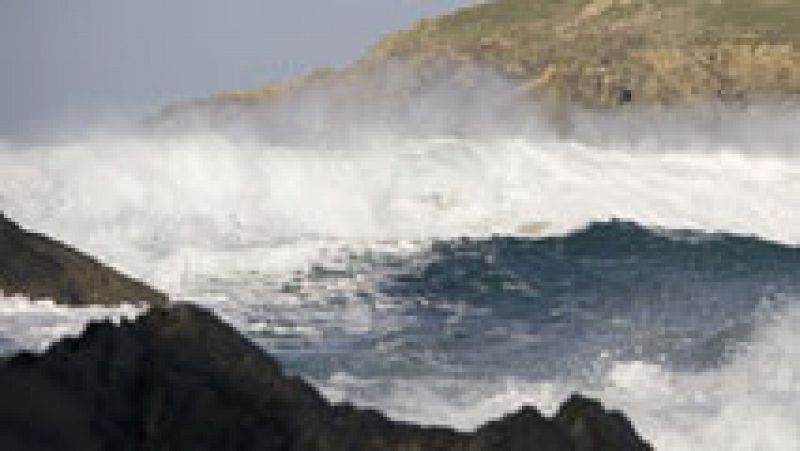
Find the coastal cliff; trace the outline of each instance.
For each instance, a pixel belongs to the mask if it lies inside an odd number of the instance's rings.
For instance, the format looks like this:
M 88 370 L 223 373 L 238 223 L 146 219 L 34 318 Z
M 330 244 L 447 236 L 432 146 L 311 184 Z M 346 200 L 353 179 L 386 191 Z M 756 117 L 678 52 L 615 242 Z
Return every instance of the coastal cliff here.
M 290 96 L 323 80 L 336 85 L 357 85 L 367 91 L 382 84 L 385 63 L 398 60 L 410 67 L 421 85 L 444 76 L 469 87 L 480 69 L 489 69 L 517 84 L 522 97 L 594 107 L 609 107 L 622 104 L 669 105 L 706 101 L 745 102 L 762 100 L 795 101 L 800 93 L 800 6 L 793 0 L 495 0 L 463 8 L 444 16 L 422 20 L 410 29 L 393 33 L 372 47 L 366 55 L 350 67 L 339 70 L 323 69 L 293 80 L 215 95 L 207 102 L 256 104 Z M 400 100 L 417 86 L 407 86 L 392 93 Z

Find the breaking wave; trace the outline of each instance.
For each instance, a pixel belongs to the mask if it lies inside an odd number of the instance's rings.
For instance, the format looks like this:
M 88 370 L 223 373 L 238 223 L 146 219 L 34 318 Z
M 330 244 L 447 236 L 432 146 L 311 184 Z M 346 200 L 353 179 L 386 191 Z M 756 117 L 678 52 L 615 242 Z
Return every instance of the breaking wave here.
M 676 142 L 658 139 L 658 135 L 614 140 L 616 125 L 602 143 L 550 136 L 422 136 L 410 138 L 365 130 L 361 139 L 324 145 L 279 145 L 263 139 L 247 139 L 220 132 L 165 135 L 141 133 L 105 133 L 52 145 L 0 144 L 0 208 L 25 225 L 55 235 L 166 289 L 176 290 L 186 266 L 197 264 L 195 256 L 225 248 L 326 239 L 373 242 L 380 240 L 424 240 L 429 238 L 499 234 L 563 234 L 591 222 L 621 217 L 652 226 L 750 234 L 790 244 L 800 244 L 800 156 L 777 147 L 772 137 L 710 146 L 706 140 Z M 670 125 L 677 136 L 693 132 L 694 125 Z M 794 119 L 774 117 L 776 125 Z

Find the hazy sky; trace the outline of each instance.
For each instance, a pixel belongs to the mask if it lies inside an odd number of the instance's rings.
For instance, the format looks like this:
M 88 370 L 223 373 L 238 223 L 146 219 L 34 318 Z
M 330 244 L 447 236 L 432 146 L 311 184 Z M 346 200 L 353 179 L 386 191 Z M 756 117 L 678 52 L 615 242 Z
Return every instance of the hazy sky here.
M 466 0 L 47 0 L 1 0 L 0 5 L 0 138 L 33 135 L 106 117 L 127 117 L 142 115 L 172 101 L 197 97 L 219 90 L 246 87 L 304 72 L 321 65 L 343 65 L 358 57 L 371 44 L 391 30 L 406 27 L 422 16 L 434 15 L 471 2 Z

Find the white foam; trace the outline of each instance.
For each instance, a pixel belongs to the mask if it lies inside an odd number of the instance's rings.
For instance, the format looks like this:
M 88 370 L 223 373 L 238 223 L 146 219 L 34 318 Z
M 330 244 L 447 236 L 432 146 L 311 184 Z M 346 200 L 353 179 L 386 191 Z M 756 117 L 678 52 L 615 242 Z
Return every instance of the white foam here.
M 570 381 L 528 381 L 504 378 L 497 380 L 470 380 L 468 376 L 455 379 L 438 378 L 386 380 L 363 380 L 341 373 L 317 383 L 329 398 L 336 401 L 345 399 L 380 409 L 393 418 L 427 424 L 449 425 L 468 430 L 527 404 L 537 406 L 550 415 L 571 392 L 580 392 L 601 399 L 608 407 L 621 409 L 631 418 L 638 431 L 658 449 L 681 451 L 688 450 L 727 450 L 748 451 L 800 449 L 800 308 L 793 306 L 759 326 L 752 340 L 742 347 L 729 362 L 720 367 L 697 373 L 671 371 L 657 364 L 634 361 L 616 361 L 604 379 L 590 383 Z
M 351 245 L 389 239 L 419 240 L 434 237 L 512 233 L 531 224 L 545 224 L 544 233 L 562 233 L 592 221 L 620 217 L 652 225 L 752 234 L 796 245 L 800 239 L 800 158 L 750 143 L 740 145 L 674 144 L 651 139 L 599 146 L 548 137 L 407 138 L 364 132 L 364 139 L 332 147 L 290 147 L 210 133 L 176 137 L 129 135 L 101 135 L 61 144 L 30 146 L 0 144 L 0 208 L 23 224 L 63 239 L 118 267 L 171 291 L 179 291 L 182 275 L 221 259 L 226 266 L 298 267 L 333 241 Z
M 70 307 L 57 304 L 50 300 L 31 301 L 21 296 L 5 296 L 0 293 L 0 355 L 21 350 L 41 351 L 54 342 L 66 336 L 78 336 L 90 321 L 107 320 L 117 323 L 122 319 L 134 319 L 147 308 L 142 305 L 123 304 L 115 307 L 93 306 Z

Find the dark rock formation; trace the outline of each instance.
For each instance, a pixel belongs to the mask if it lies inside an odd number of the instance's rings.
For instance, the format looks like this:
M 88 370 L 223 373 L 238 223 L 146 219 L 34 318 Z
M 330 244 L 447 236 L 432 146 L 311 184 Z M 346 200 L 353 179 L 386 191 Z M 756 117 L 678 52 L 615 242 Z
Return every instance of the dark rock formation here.
M 124 301 L 140 302 L 144 301 L 154 304 L 163 304 L 167 302 L 166 295 L 101 264 L 92 258 L 64 244 L 39 234 L 24 230 L 0 213 L 0 291 L 8 295 L 21 294 L 32 299 L 49 298 L 57 302 L 74 305 L 81 304 L 117 304 Z
M 278 364 L 249 341 L 208 312 L 192 305 L 182 304 L 167 308 L 154 308 L 135 321 L 120 324 L 96 323 L 89 325 L 81 337 L 63 339 L 41 355 L 22 353 L 0 364 L 0 449 L 7 450 L 206 450 L 472 450 L 650 450 L 620 413 L 605 411 L 598 402 L 577 396 L 570 398 L 553 419 L 543 417 L 536 409 L 527 407 L 467 434 L 443 428 L 427 428 L 390 421 L 379 413 L 343 405 L 331 405 L 302 380 L 285 375 Z

